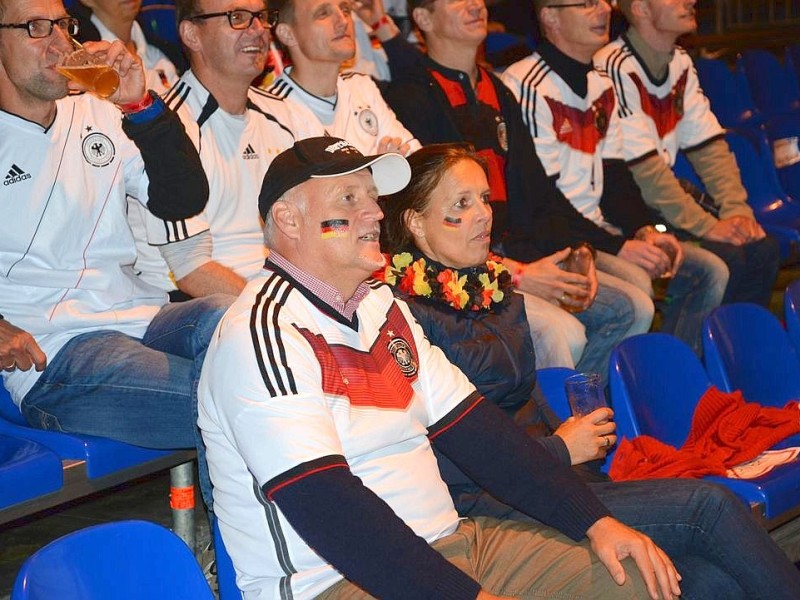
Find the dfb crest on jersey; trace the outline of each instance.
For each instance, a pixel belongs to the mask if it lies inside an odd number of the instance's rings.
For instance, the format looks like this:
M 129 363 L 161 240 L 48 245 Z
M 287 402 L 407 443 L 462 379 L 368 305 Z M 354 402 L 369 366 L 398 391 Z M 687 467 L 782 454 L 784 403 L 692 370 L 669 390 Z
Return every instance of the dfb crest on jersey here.
M 673 105 L 676 116 L 682 117 L 684 114 L 684 99 L 683 94 L 681 89 L 681 93 L 676 93 L 673 98 Z
M 115 155 L 115 148 L 113 143 L 107 135 L 97 132 L 92 132 L 83 139 L 82 146 L 82 152 L 86 161 L 93 166 L 98 167 L 103 167 L 113 162 Z
M 393 337 L 388 344 L 388 350 L 400 368 L 401 372 L 407 377 L 412 377 L 416 375 L 418 370 L 418 366 L 410 346 L 406 340 L 401 337 Z
M 594 116 L 594 124 L 601 136 L 605 136 L 609 125 L 609 119 L 604 106 L 598 102 L 593 106 Z
M 499 147 L 506 153 L 508 151 L 508 147 L 507 126 L 505 121 L 500 117 L 496 117 L 497 125 L 497 139 Z
M 358 114 L 358 120 L 361 127 L 368 133 L 373 136 L 378 136 L 378 120 L 374 112 L 369 108 L 363 108 Z

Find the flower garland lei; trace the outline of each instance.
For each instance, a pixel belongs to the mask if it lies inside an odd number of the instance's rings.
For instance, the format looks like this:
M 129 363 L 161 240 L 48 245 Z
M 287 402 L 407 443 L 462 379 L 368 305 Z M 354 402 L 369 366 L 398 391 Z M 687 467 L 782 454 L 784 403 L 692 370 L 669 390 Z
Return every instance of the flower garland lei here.
M 513 287 L 510 273 L 497 257 L 491 255 L 485 265 L 459 270 L 447 267 L 420 255 L 414 256 L 410 251 L 388 256 L 387 266 L 375 274 L 376 278 L 398 289 L 406 295 L 426 298 L 442 302 L 457 310 L 476 311 L 493 309 L 506 304 L 510 300 Z

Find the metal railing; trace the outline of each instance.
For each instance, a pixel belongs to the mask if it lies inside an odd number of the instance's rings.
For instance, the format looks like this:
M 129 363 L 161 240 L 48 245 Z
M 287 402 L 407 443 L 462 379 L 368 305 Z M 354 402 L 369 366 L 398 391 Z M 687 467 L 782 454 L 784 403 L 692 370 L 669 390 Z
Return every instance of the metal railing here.
M 723 34 L 738 31 L 780 26 L 785 25 L 800 25 L 800 0 L 715 0 L 713 9 L 714 33 Z

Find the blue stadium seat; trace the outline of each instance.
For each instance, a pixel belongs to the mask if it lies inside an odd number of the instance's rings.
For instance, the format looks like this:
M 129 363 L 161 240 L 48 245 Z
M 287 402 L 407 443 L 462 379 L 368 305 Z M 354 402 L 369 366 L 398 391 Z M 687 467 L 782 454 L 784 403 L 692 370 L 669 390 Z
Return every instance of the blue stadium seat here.
M 800 360 L 789 340 L 788 335 L 776 317 L 763 307 L 748 303 L 735 303 L 721 306 L 713 310 L 703 322 L 703 342 L 706 370 L 713 384 L 725 391 L 741 390 L 746 400 L 768 406 L 782 407 L 791 400 L 800 400 Z
M 735 157 L 741 173 L 742 182 L 748 193 L 748 202 L 755 214 L 756 219 L 769 234 L 776 238 L 780 245 L 781 257 L 784 263 L 795 262 L 800 256 L 800 204 L 790 195 L 785 192 L 779 180 L 773 161 L 769 143 L 762 130 L 738 131 L 727 131 L 726 139 Z M 683 153 L 679 153 L 674 169 L 677 176 L 688 180 L 700 188 L 705 189 Z
M 648 435 L 672 446 L 681 447 L 687 438 L 695 408 L 699 400 L 711 384 L 701 362 L 687 344 L 670 335 L 658 333 L 647 333 L 623 340 L 612 352 L 610 378 L 611 398 L 620 437 L 632 438 L 638 435 Z M 742 480 L 711 476 L 704 479 L 725 485 L 747 505 L 768 529 L 778 526 L 800 511 L 800 461 L 779 467 L 761 477 L 751 480 Z
M 711 102 L 712 110 L 722 125 L 728 128 L 739 128 L 743 127 L 756 128 L 763 124 L 763 117 L 753 101 L 745 76 L 740 72 L 731 70 L 726 62 L 721 59 L 697 58 L 695 64 L 702 89 Z
M 11 596 L 13 600 L 86 600 L 213 600 L 214 596 L 193 554 L 180 538 L 159 525 L 143 521 L 123 521 L 93 526 L 67 535 L 47 545 L 28 558 L 20 569 Z
M 791 343 L 797 355 L 800 356 L 800 280 L 796 280 L 787 286 L 784 295 L 784 316 L 788 335 Z
M 168 457 L 174 453 L 170 451 L 147 449 L 100 437 L 42 430 L 29 427 L 4 387 L 0 385 L 0 433 L 37 442 L 54 452 L 62 459 L 82 460 L 86 462 L 87 476 L 91 479 L 96 479 L 126 468 L 133 467 L 145 462 Z
M 213 530 L 214 548 L 219 596 L 219 600 L 241 600 L 242 594 L 236 584 L 236 576 L 232 561 L 228 553 L 221 535 L 217 519 L 213 518 Z
M 767 120 L 776 116 L 800 112 L 800 90 L 798 86 L 797 78 L 784 67 L 776 56 L 767 50 L 757 49 L 748 49 L 743 51 L 737 60 L 737 70 L 743 74 L 748 82 L 751 93 L 756 105 Z
M 59 457 L 38 443 L 23 439 L 0 435 L 0 509 L 2 509 L 58 491 L 63 485 L 62 463 Z
M 787 46 L 784 53 L 784 65 L 788 72 L 794 75 L 796 81 L 800 82 L 800 44 L 795 43 Z
M 566 378 L 577 373 L 574 369 L 563 367 L 554 367 L 537 370 L 537 381 L 544 396 L 550 406 L 560 419 L 565 420 L 571 416 L 571 412 L 567 398 L 564 382 Z
M 176 19 L 176 9 L 174 4 L 166 3 L 161 2 L 157 4 L 153 3 L 143 5 L 137 18 L 141 26 L 163 40 L 177 45 L 181 45 Z
M 797 141 L 800 137 L 800 114 L 789 114 L 774 117 L 765 125 L 765 132 L 769 141 L 772 164 L 782 187 L 788 195 L 800 201 L 800 146 Z

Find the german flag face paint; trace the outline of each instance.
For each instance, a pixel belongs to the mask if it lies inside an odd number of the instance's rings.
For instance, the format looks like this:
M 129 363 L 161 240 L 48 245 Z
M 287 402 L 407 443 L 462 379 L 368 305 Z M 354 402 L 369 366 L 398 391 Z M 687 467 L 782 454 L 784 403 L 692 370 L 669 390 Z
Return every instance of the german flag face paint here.
M 462 219 L 460 218 L 445 216 L 443 220 L 443 224 L 446 229 L 459 229 L 462 223 Z
M 321 235 L 322 239 L 338 238 L 347 236 L 349 233 L 349 221 L 346 219 L 336 219 L 332 220 L 321 221 Z

